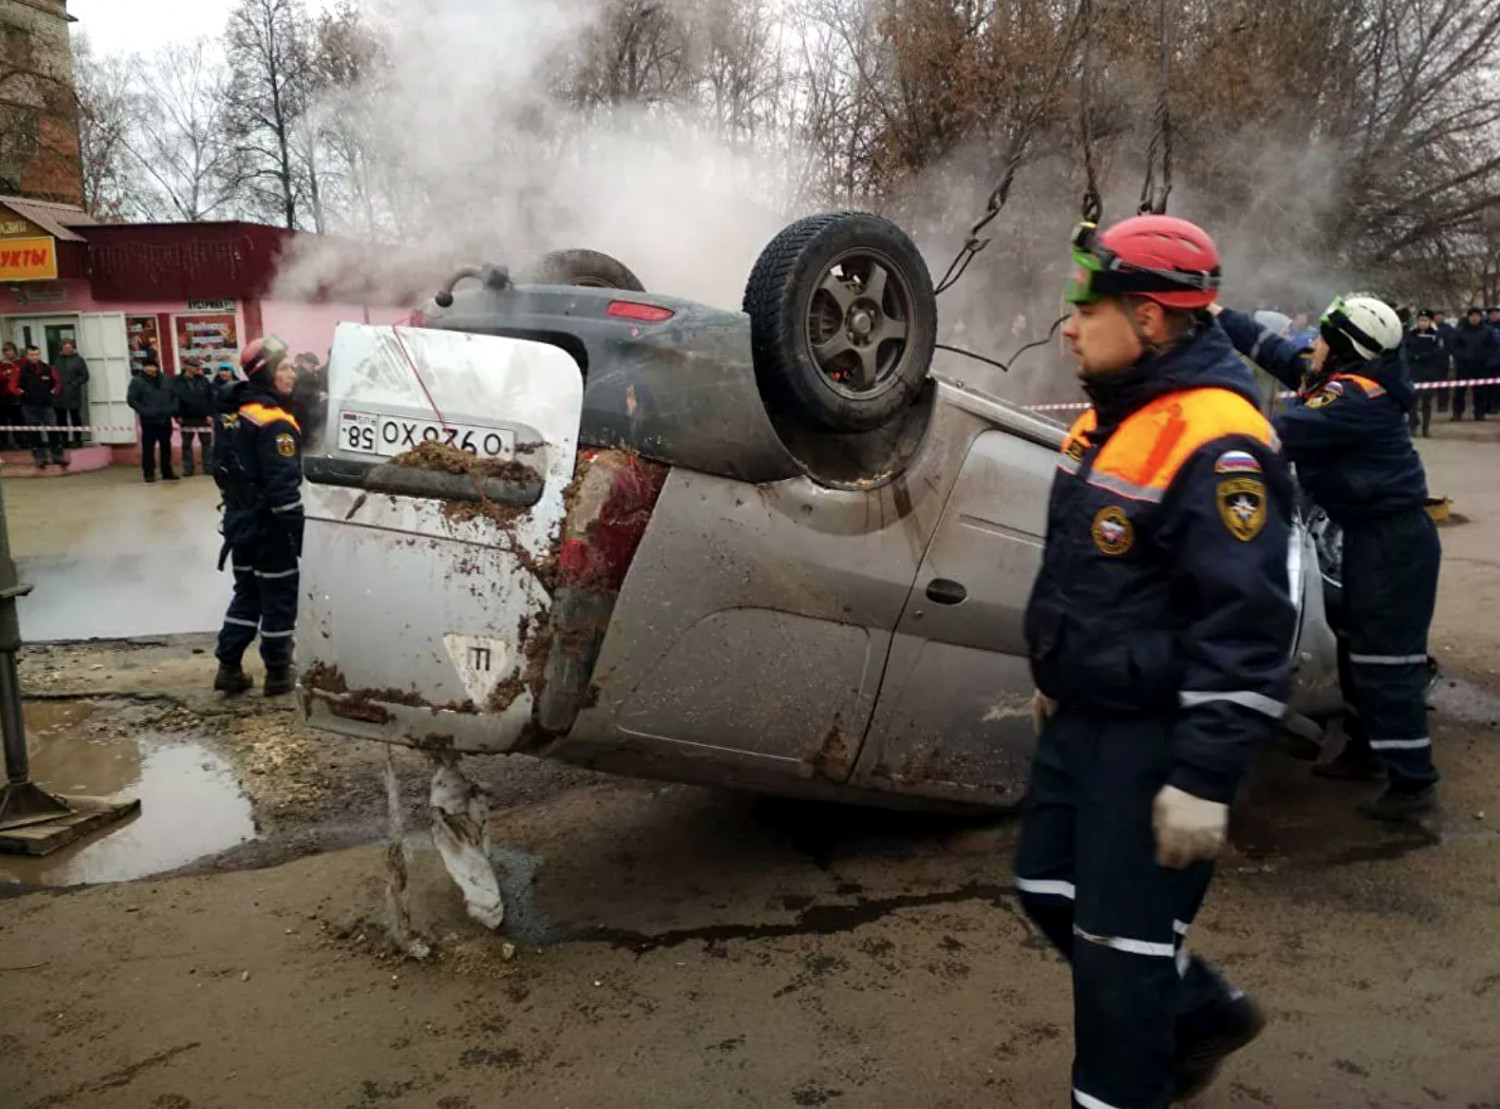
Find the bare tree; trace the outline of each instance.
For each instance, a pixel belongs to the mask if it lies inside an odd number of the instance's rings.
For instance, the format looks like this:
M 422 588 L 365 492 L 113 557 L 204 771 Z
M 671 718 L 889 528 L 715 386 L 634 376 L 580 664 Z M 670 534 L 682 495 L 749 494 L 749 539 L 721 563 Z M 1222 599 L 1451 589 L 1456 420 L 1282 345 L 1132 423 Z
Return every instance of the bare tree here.
M 222 216 L 239 202 L 243 181 L 238 154 L 227 135 L 228 71 L 211 43 L 203 41 L 168 44 L 149 65 L 138 67 L 142 88 L 140 125 L 126 138 L 136 169 L 157 195 L 156 209 L 173 220 L 198 221 Z
M 232 77 L 229 89 L 227 117 L 252 197 L 268 211 L 277 211 L 288 228 L 298 227 L 298 206 L 305 180 L 296 147 L 299 123 L 308 106 L 308 21 L 301 0 L 239 0 L 229 18 L 226 39 Z
M 375 118 L 389 61 L 385 43 L 352 0 L 342 0 L 338 7 L 320 14 L 313 29 L 309 59 L 309 86 L 313 104 L 298 143 L 315 208 L 315 225 L 323 229 L 336 212 L 370 236 L 388 229 L 376 152 L 379 129 Z
M 84 206 L 89 213 L 102 220 L 115 220 L 148 214 L 130 165 L 129 135 L 141 118 L 140 100 L 133 87 L 134 59 L 117 55 L 96 57 L 87 36 L 80 33 L 73 38 L 76 95 L 78 100 L 80 149 L 83 175 Z
M 664 0 L 609 0 L 594 28 L 582 44 L 581 53 L 566 82 L 566 96 L 579 107 L 661 104 L 686 97 L 695 82 L 692 54 L 692 35 L 680 11 Z

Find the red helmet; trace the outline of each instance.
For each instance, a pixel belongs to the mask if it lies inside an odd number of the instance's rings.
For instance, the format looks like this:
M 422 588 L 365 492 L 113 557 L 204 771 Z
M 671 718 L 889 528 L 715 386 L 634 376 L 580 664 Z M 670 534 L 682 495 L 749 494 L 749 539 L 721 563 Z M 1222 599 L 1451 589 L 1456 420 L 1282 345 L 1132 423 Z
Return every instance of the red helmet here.
M 248 379 L 261 372 L 274 373 L 277 367 L 285 360 L 289 353 L 287 345 L 276 336 L 265 336 L 249 342 L 241 352 L 240 363 L 243 374 Z
M 1088 303 L 1105 296 L 1135 295 L 1151 299 L 1167 308 L 1189 310 L 1205 308 L 1216 300 L 1220 281 L 1220 260 L 1216 246 L 1206 232 L 1191 222 L 1163 215 L 1142 215 L 1125 219 L 1100 235 L 1093 224 L 1081 224 L 1073 237 L 1073 258 L 1077 269 L 1066 297 L 1070 303 Z

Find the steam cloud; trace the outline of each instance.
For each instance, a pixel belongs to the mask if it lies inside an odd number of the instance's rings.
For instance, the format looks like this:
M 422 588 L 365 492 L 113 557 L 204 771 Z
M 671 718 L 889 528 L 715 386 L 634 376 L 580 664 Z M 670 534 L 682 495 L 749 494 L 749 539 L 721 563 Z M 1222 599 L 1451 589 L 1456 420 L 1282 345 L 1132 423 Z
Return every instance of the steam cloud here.
M 545 93 L 553 61 L 600 13 L 595 0 L 550 5 L 456 0 L 436 7 L 367 0 L 366 10 L 397 45 L 393 71 L 376 85 L 322 106 L 325 112 L 363 113 L 371 139 L 366 152 L 383 178 L 409 185 L 410 210 L 390 214 L 410 243 L 441 262 L 420 275 L 417 287 L 430 290 L 452 265 L 497 260 L 515 269 L 550 249 L 585 246 L 619 256 L 651 289 L 735 309 L 758 252 L 784 224 L 806 212 L 793 183 L 808 153 L 778 140 L 748 145 L 718 135 L 709 121 L 630 110 L 571 112 Z M 1225 253 L 1225 302 L 1247 309 L 1274 305 L 1289 313 L 1315 308 L 1355 280 L 1303 249 L 1322 213 L 1336 161 L 1315 149 L 1289 148 L 1265 134 L 1224 135 L 1218 162 L 1261 166 L 1263 187 L 1249 204 L 1228 204 L 1199 182 L 1177 180 L 1170 210 L 1206 225 Z M 986 231 L 993 242 L 940 304 L 940 339 L 1002 360 L 1042 335 L 1061 311 L 1060 294 L 1069 266 L 1066 246 L 1083 186 L 1074 158 L 1045 154 L 1021 167 L 1011 201 Z M 915 238 L 938 279 L 983 205 L 996 164 L 993 152 L 966 148 L 892 197 L 885 210 Z M 1011 373 L 940 352 L 939 370 L 1021 403 L 1077 397 L 1071 362 L 1056 340 L 1023 356 Z M 1138 201 L 1143 135 L 1124 139 L 1104 179 L 1106 223 L 1134 212 Z M 349 265 L 344 247 L 322 242 L 291 258 L 279 278 L 278 295 L 301 295 Z M 399 299 L 413 288 L 413 272 L 405 265 L 389 274 L 386 295 Z

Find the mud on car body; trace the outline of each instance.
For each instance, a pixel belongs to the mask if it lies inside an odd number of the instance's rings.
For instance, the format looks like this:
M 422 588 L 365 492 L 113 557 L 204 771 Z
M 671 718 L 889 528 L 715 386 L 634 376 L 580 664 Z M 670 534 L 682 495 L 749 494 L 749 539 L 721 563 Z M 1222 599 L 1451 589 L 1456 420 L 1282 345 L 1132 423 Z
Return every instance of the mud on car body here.
M 457 752 L 527 752 L 622 774 L 895 806 L 993 808 L 1019 799 L 1031 751 L 1030 676 L 1020 621 L 1040 560 L 1047 496 L 1064 434 L 1062 425 L 955 382 L 933 361 L 936 309 L 926 265 L 900 229 L 865 213 L 836 213 L 793 223 L 761 255 L 739 313 L 646 292 L 624 266 L 586 251 L 535 268 L 553 284 L 517 284 L 497 265 L 462 271 L 407 327 L 340 326 L 328 374 L 328 428 L 321 452 L 308 458 L 301 653 L 303 706 L 314 725 L 344 734 Z M 1325 624 L 1313 542 L 1300 528 L 1289 553 L 1301 624 L 1294 650 L 1294 725 L 1308 735 L 1338 706 L 1333 640 Z

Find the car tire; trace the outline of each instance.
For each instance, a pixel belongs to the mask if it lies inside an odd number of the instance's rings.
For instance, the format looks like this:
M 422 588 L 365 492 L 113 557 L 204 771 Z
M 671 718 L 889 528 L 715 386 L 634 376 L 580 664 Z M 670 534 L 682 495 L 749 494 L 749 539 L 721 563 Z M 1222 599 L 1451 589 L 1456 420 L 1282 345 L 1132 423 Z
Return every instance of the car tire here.
M 569 249 L 550 252 L 536 261 L 523 272 L 521 284 L 570 285 L 641 292 L 646 290 L 639 278 L 625 265 L 610 255 L 587 249 Z
M 742 307 L 750 318 L 754 364 L 763 395 L 777 415 L 790 416 L 836 432 L 862 432 L 884 425 L 913 401 L 928 373 L 936 337 L 936 301 L 928 268 L 911 239 L 891 222 L 866 212 L 843 211 L 804 218 L 785 228 L 761 253 L 747 284 Z

